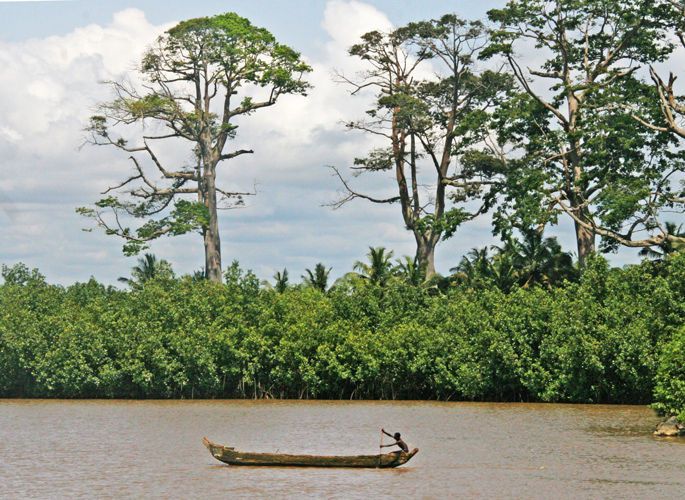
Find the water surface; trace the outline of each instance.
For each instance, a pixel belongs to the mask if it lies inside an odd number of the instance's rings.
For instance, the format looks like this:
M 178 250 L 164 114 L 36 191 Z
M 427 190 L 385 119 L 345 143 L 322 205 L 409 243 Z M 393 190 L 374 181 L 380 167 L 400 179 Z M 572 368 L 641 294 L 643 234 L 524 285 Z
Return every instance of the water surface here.
M 650 434 L 658 418 L 646 407 L 630 406 L 395 402 L 217 401 L 101 401 L 0 400 L 0 498 L 159 498 L 391 498 L 683 498 L 685 494 L 685 439 L 655 439 Z M 399 430 L 408 444 L 421 450 L 408 464 L 397 469 L 379 470 L 230 467 L 217 462 L 200 443 L 202 437 L 247 451 L 324 454 L 358 454 L 377 453 L 381 426 L 392 432 Z

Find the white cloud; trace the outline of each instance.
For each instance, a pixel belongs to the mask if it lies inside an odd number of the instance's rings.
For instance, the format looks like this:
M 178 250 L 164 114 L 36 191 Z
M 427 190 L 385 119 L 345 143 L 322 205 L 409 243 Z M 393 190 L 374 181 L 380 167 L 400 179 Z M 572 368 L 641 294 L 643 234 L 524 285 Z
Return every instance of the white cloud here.
M 335 47 L 332 52 L 339 50 L 345 51 L 352 45 L 359 42 L 361 35 L 374 30 L 386 31 L 393 27 L 386 15 L 371 5 L 356 1 L 333 0 L 328 2 L 324 14 L 322 25 L 331 38 L 330 47 Z
M 347 55 L 347 49 L 358 41 L 361 35 L 373 29 L 388 29 L 391 25 L 389 19 L 381 12 L 372 6 L 355 1 L 334 0 L 327 3 L 322 25 L 331 39 L 326 43 L 322 60 L 307 59 L 313 70 L 307 79 L 313 86 L 306 99 L 298 96 L 284 96 L 273 109 L 261 112 L 249 117 L 241 126 L 238 142 L 251 139 L 258 151 L 264 152 L 263 144 L 269 146 L 269 157 L 273 158 L 271 151 L 276 152 L 280 165 L 287 165 L 289 170 L 291 163 L 301 162 L 303 156 L 317 155 L 326 164 L 325 154 L 316 142 L 323 135 L 329 132 L 337 133 L 336 141 L 345 141 L 344 132 L 341 122 L 359 116 L 368 105 L 368 100 L 350 97 L 348 88 L 334 81 L 334 71 L 353 73 L 363 69 L 360 61 Z M 355 146 L 348 144 L 340 147 L 353 151 Z
M 11 128 L 6 126 L 0 125 L 0 136 L 6 140 L 11 142 L 15 142 L 15 143 L 19 141 L 23 138 L 22 134 Z
M 111 154 L 99 155 L 90 147 L 78 152 L 83 139 L 82 130 L 96 103 L 107 97 L 107 90 L 99 81 L 123 77 L 133 66 L 145 49 L 166 27 L 151 25 L 139 9 L 126 9 L 116 14 L 107 26 L 88 25 L 65 35 L 14 43 L 0 42 L 0 86 L 3 90 L 0 100 L 0 198 L 5 216 L 0 222 L 4 225 L 0 261 L 24 260 L 47 271 L 50 277 L 67 281 L 86 278 L 91 274 L 101 275 L 102 269 L 93 256 L 108 252 L 111 266 L 128 266 L 120 255 L 118 243 L 102 235 L 84 234 L 79 229 L 86 224 L 73 212 L 76 206 L 92 202 L 105 181 L 118 178 L 120 174 L 112 174 L 112 166 L 124 164 L 124 159 Z M 70 276 L 66 269 L 81 268 Z M 104 270 L 104 274 L 113 275 L 112 270 Z
M 28 139 L 66 125 L 68 133 L 79 132 L 72 127 L 83 120 L 91 113 L 94 103 L 106 96 L 105 89 L 99 82 L 109 79 L 120 78 L 133 67 L 143 51 L 164 28 L 151 25 L 146 21 L 143 13 L 136 9 L 127 9 L 116 14 L 111 24 L 104 27 L 92 25 L 77 29 L 64 36 L 54 36 L 43 39 L 34 39 L 21 43 L 0 43 L 3 70 L 0 74 L 0 84 L 4 94 L 0 102 L 0 112 L 6 125 Z M 40 144 L 46 151 L 69 143 L 52 140 L 40 140 Z

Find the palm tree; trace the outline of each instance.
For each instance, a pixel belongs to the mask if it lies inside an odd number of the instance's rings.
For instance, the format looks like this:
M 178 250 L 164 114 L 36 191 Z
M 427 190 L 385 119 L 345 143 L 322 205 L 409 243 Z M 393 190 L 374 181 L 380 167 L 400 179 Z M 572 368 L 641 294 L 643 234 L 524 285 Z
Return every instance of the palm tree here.
M 574 265 L 573 258 L 571 253 L 563 251 L 555 236 L 545 239 L 548 250 L 548 258 L 544 268 L 544 272 L 547 277 L 547 282 L 548 286 L 552 286 L 566 279 L 572 281 L 578 278 L 579 274 L 578 270 Z
M 505 292 L 509 292 L 517 284 L 525 288 L 537 284 L 550 287 L 566 279 L 573 279 L 578 275 L 571 254 L 564 252 L 555 237 L 543 238 L 542 233 L 535 230 L 522 230 L 523 239 L 519 241 L 510 237 L 505 240 L 503 246 L 493 246 L 494 255 L 490 257 L 488 248 L 474 248 L 464 256 L 457 267 L 451 269 L 457 279 L 471 287 L 481 287 L 491 282 Z
M 287 268 L 284 268 L 282 272 L 276 272 L 273 277 L 275 281 L 274 289 L 279 293 L 283 293 L 289 287 L 288 282 L 289 278 Z
M 499 288 L 505 292 L 509 292 L 519 282 L 521 262 L 521 245 L 519 241 L 509 236 L 503 240 L 504 244 L 501 246 L 492 245 L 491 248 L 494 253 L 491 260 L 490 271 L 490 278 Z
M 416 286 L 422 285 L 425 279 L 425 274 L 419 265 L 417 259 L 407 256 L 403 256 L 403 258 L 396 260 L 397 264 L 394 270 L 394 274 L 402 279 L 407 283 Z
M 518 245 L 518 255 L 515 259 L 517 265 L 520 285 L 525 288 L 535 284 L 540 284 L 549 287 L 565 279 L 571 279 L 575 277 L 576 272 L 571 254 L 563 251 L 555 236 L 543 239 L 542 231 L 532 230 L 522 230 L 523 240 Z
M 170 263 L 163 259 L 158 260 L 154 254 L 146 253 L 144 256 L 138 259 L 138 264 L 132 268 L 131 274 L 131 278 L 122 277 L 118 278 L 118 282 L 125 283 L 135 290 L 143 287 L 144 283 L 154 278 L 174 278 L 174 273 Z
M 666 257 L 671 254 L 685 251 L 685 244 L 678 242 L 674 242 L 666 240 L 654 247 L 646 247 L 640 250 L 639 255 L 651 259 L 658 260 L 662 260 Z M 685 231 L 683 231 L 683 225 L 681 224 L 677 226 L 672 222 L 665 222 L 665 228 L 667 233 L 679 237 L 685 237 Z
M 457 279 L 469 286 L 474 287 L 479 287 L 492 278 L 492 265 L 490 260 L 488 246 L 481 248 L 473 248 L 463 257 L 458 265 L 450 270 Z
M 305 269 L 305 275 L 301 275 L 306 285 L 325 293 L 328 287 L 328 280 L 330 272 L 332 268 L 327 268 L 321 263 L 317 263 L 313 272 L 309 269 Z
M 368 264 L 358 261 L 354 264 L 353 269 L 359 272 L 361 277 L 368 280 L 372 283 L 382 286 L 384 286 L 392 275 L 393 267 L 391 261 L 394 251 L 386 251 L 385 247 L 369 247 L 369 252 L 367 252 Z

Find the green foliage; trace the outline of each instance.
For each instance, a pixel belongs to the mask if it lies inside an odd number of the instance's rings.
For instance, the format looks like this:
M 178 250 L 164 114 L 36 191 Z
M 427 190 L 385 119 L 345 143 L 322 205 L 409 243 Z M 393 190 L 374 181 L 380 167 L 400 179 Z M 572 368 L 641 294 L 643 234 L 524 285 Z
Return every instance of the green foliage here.
M 514 288 L 508 294 L 487 283 L 477 290 L 467 287 L 450 287 L 443 293 L 399 279 L 388 279 L 383 286 L 364 279 L 347 280 L 323 294 L 313 286 L 261 289 L 257 277 L 234 262 L 225 272 L 225 285 L 186 277 L 175 279 L 153 276 L 131 291 L 120 291 L 91 281 L 64 287 L 50 285 L 21 265 L 5 269 L 5 281 L 0 290 L 0 397 L 163 397 L 404 398 L 469 400 L 649 403 L 653 393 L 656 409 L 668 413 L 682 413 L 685 340 L 685 255 L 676 255 L 658 263 L 647 261 L 640 265 L 612 270 L 602 258 L 591 259 L 581 280 L 551 289 L 540 287 Z
M 198 18 L 181 22 L 167 32 L 168 36 L 163 39 L 168 57 L 176 60 L 179 66 L 187 63 L 186 53 L 201 54 L 206 61 L 221 68 L 224 77 L 228 83 L 241 81 L 253 83 L 262 87 L 273 86 L 281 93 L 305 94 L 310 85 L 299 78 L 303 73 L 310 72 L 311 68 L 300 59 L 300 54 L 289 47 L 278 43 L 273 35 L 266 29 L 253 26 L 249 20 L 234 13 L 231 12 L 210 17 Z M 143 61 L 142 70 L 153 75 L 160 67 L 159 54 L 151 49 Z
M 654 248 L 650 247 L 646 247 L 640 250 L 639 255 L 650 259 L 661 260 L 665 257 L 674 253 L 681 252 L 685 252 L 685 243 L 666 240 Z M 672 222 L 667 222 L 664 224 L 665 229 L 668 234 L 680 237 L 685 237 L 685 231 L 682 224 L 678 225 Z
M 383 247 L 369 247 L 368 259 L 368 263 L 357 261 L 354 265 L 354 269 L 359 272 L 362 278 L 378 286 L 384 286 L 392 276 L 393 272 L 393 266 L 391 262 L 393 251 L 388 251 Z
M 289 285 L 289 276 L 288 272 L 285 267 L 282 272 L 277 272 L 273 277 L 275 281 L 274 289 L 279 293 L 283 293 L 288 289 Z
M 418 262 L 416 258 L 412 258 L 408 256 L 403 256 L 403 258 L 396 260 L 397 264 L 393 270 L 394 275 L 402 280 L 406 283 L 411 285 L 418 286 L 424 282 L 425 278 L 425 274 Z
M 176 236 L 195 231 L 200 231 L 208 226 L 209 220 L 209 213 L 207 208 L 203 203 L 179 199 L 174 202 L 173 207 L 166 215 L 157 219 L 149 219 L 135 230 L 121 225 L 120 220 L 121 216 L 117 216 L 118 227 L 105 229 L 106 234 L 118 235 L 124 238 L 123 253 L 128 256 L 136 255 L 150 246 L 148 242 L 164 235 L 171 236 Z M 98 209 L 110 208 L 116 213 L 120 212 L 134 218 L 146 218 L 150 211 L 157 212 L 169 205 L 171 199 L 147 201 L 137 204 L 123 202 L 115 197 L 111 196 L 100 200 L 95 204 Z M 102 219 L 99 211 L 80 206 L 76 211 L 81 215 L 94 219 L 99 223 Z
M 163 259 L 159 260 L 152 254 L 146 253 L 143 257 L 138 259 L 138 264 L 132 268 L 132 278 L 121 277 L 117 279 L 119 282 L 124 283 L 135 289 L 143 287 L 146 282 L 155 278 L 163 280 L 174 279 L 174 272 L 169 262 Z
M 562 284 L 564 280 L 575 281 L 578 276 L 578 270 L 574 267 L 572 256 L 562 250 L 555 237 L 543 238 L 542 233 L 530 229 L 521 231 L 523 237 L 520 241 L 511 237 L 507 238 L 501 247 L 493 246 L 494 255 L 490 256 L 488 248 L 472 249 L 452 271 L 457 282 L 476 289 L 487 288 L 494 285 L 504 292 L 510 292 L 514 286 L 528 288 L 536 285 L 548 288 Z
M 332 268 L 327 269 L 323 263 L 317 263 L 313 271 L 309 269 L 305 269 L 305 273 L 302 277 L 304 284 L 321 292 L 326 292 L 328 288 L 328 279 Z
M 416 226 L 421 232 L 433 231 L 442 235 L 443 240 L 451 238 L 462 224 L 472 218 L 472 214 L 466 210 L 460 207 L 454 207 L 445 211 L 441 216 L 437 217 L 433 214 L 426 215 L 417 221 Z
M 677 332 L 667 341 L 663 345 L 655 380 L 654 398 L 656 402 L 652 406 L 660 413 L 666 415 L 677 415 L 681 422 L 685 422 L 685 326 Z
M 2 265 L 0 274 L 7 285 L 17 285 L 21 286 L 33 283 L 45 283 L 45 277 L 35 268 L 31 270 L 23 263 L 18 263 L 12 266 Z
M 494 218 L 496 231 L 506 234 L 514 228 L 554 223 L 559 213 L 572 214 L 591 231 L 592 244 L 587 244 L 588 235 L 578 234 L 581 264 L 594 248 L 595 233 L 603 236 L 603 250 L 612 250 L 642 233 L 655 234 L 654 220 L 663 209 L 673 205 L 666 194 L 675 183 L 673 173 L 683 171 L 682 152 L 676 152 L 676 140 L 667 133 L 639 125 L 635 115 L 651 123 L 660 123 L 661 111 L 653 83 L 644 79 L 637 68 L 664 61 L 674 49 L 671 27 L 676 16 L 666 2 L 650 0 L 573 1 L 551 0 L 516 0 L 489 12 L 488 18 L 497 25 L 492 34 L 492 42 L 480 55 L 485 58 L 498 54 L 507 61 L 519 84 L 498 110 L 498 141 L 517 148 L 501 190 L 501 200 Z M 533 44 L 540 61 L 531 68 L 520 59 L 523 50 L 529 50 Z
M 121 112 L 131 116 L 140 119 L 163 116 L 172 116 L 183 112 L 172 98 L 155 94 L 151 94 L 138 98 L 125 98 L 119 99 L 112 104 L 112 106 L 118 108 Z M 94 120 L 101 121 L 102 117 L 95 117 L 91 118 L 91 125 L 97 125 Z

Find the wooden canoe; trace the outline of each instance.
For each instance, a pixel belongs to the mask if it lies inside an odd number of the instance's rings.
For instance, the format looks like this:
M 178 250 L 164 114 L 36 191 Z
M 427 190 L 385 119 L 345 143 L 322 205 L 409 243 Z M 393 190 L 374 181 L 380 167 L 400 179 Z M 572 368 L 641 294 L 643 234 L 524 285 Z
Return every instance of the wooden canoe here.
M 416 447 L 410 453 L 398 452 L 375 455 L 343 456 L 324 456 L 277 454 L 241 452 L 231 448 L 213 443 L 205 437 L 203 443 L 214 457 L 220 461 L 232 465 L 263 466 L 289 466 L 312 467 L 342 467 L 365 468 L 394 468 L 407 462 L 419 451 Z

